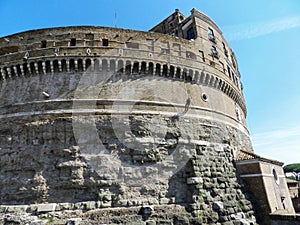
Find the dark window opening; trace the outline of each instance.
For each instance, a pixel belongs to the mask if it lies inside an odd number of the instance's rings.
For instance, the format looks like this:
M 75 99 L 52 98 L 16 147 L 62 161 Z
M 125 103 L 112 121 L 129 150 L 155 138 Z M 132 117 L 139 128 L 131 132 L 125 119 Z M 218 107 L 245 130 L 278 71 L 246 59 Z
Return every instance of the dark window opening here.
M 175 74 L 176 78 L 180 79 L 178 78 L 180 78 L 181 70 L 178 66 L 176 70 L 176 76 Z
M 214 46 L 212 46 L 211 51 L 212 51 L 212 55 L 217 58 L 218 58 L 218 52 L 216 47 Z
M 132 74 L 131 73 L 131 66 L 130 61 L 127 61 L 126 64 L 125 69 L 125 73 L 128 75 Z
M 70 68 L 70 71 L 74 71 L 75 69 L 75 64 L 74 59 L 71 59 L 69 64 Z
M 227 58 L 228 56 L 228 52 L 224 43 L 223 41 L 222 45 L 223 43 L 223 47 L 224 53 L 226 56 Z
M 236 68 L 235 59 L 233 55 L 231 55 L 232 63 L 233 67 Z
M 156 75 L 160 75 L 161 65 L 160 64 L 156 64 L 155 76 Z
M 91 59 L 87 59 L 86 62 L 86 66 L 85 64 L 86 69 L 89 69 L 91 71 L 92 68 L 88 68 L 91 66 Z
M 215 38 L 213 30 L 211 28 L 207 28 L 209 29 L 209 40 L 210 40 L 215 43 Z
M 187 36 L 188 40 L 193 39 L 195 39 L 195 33 L 194 28 L 190 28 L 187 32 Z
M 41 48 L 46 48 L 47 45 L 47 41 L 46 40 L 42 40 L 41 43 Z
M 12 65 L 10 68 L 12 78 L 13 77 L 17 76 L 16 75 L 15 71 Z
M 30 65 L 30 70 L 32 75 L 36 75 L 35 67 L 34 62 L 31 62 Z
M 29 75 L 29 72 L 27 63 L 24 63 L 23 66 L 24 74 L 25 76 Z
M 154 68 L 154 66 L 152 62 L 150 62 L 149 65 L 148 72 L 149 74 L 153 74 Z
M 109 43 L 108 39 L 102 39 L 102 46 L 108 46 L 109 44 Z
M 208 97 L 204 92 L 201 96 L 202 100 L 206 102 L 207 100 L 208 102 Z
M 228 74 L 231 80 L 232 80 L 231 71 L 229 66 L 227 65 Z
M 173 78 L 175 71 L 175 70 L 174 66 L 170 66 L 170 72 L 169 70 L 170 76 L 172 76 Z
M 58 73 L 59 71 L 59 67 L 58 60 L 54 60 L 53 63 L 54 73 Z
M 80 59 L 78 61 L 78 70 L 79 72 L 83 72 L 84 71 L 83 66 L 83 61 L 84 60 Z
M 144 74 L 146 73 L 146 62 L 142 62 L 141 65 L 141 71 L 140 72 Z
M 162 73 L 165 77 L 166 76 L 168 75 L 168 66 L 167 65 L 163 65 L 163 69 Z
M 51 66 L 50 61 L 46 61 L 46 73 L 50 73 L 51 71 Z
M 70 42 L 70 46 L 76 46 L 76 38 L 72 38 Z
M 133 67 L 132 73 L 137 74 L 138 74 L 139 70 L 139 63 L 138 62 L 134 62 Z

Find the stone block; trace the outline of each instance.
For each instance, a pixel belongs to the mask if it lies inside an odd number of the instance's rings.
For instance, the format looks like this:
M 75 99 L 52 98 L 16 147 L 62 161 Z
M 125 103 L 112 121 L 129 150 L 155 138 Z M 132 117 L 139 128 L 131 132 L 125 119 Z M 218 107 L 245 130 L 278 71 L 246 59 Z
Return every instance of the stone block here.
M 170 201 L 169 198 L 162 198 L 159 200 L 160 204 L 169 204 Z
M 34 220 L 30 222 L 30 225 L 47 225 L 49 221 L 47 220 Z
M 203 183 L 203 181 L 201 177 L 190 177 L 188 178 L 187 179 L 187 184 L 196 184 Z
M 223 202 L 218 201 L 213 203 L 213 208 L 215 211 L 219 211 L 223 209 L 224 209 L 224 205 Z
M 66 225 L 80 225 L 80 224 L 82 220 L 81 218 L 70 218 L 72 219 L 68 219 Z
M 26 212 L 26 211 L 28 207 L 27 205 L 17 205 L 15 206 L 7 206 L 6 209 L 6 213 L 22 213 Z
M 58 211 L 65 210 L 69 210 L 73 209 L 74 205 L 75 204 L 69 203 L 59 203 L 56 205 L 56 209 L 54 210 Z
M 159 203 L 158 199 L 154 198 L 148 198 L 148 203 L 151 205 L 158 205 Z
M 5 213 L 7 208 L 7 206 L 3 205 L 4 206 L 0 206 L 0 213 Z
M 55 203 L 52 203 L 48 204 L 38 204 L 37 209 L 37 211 L 38 213 L 51 212 L 55 211 L 56 207 L 57 204 Z
M 156 221 L 152 220 L 148 220 L 147 222 L 146 220 L 146 225 L 156 225 Z

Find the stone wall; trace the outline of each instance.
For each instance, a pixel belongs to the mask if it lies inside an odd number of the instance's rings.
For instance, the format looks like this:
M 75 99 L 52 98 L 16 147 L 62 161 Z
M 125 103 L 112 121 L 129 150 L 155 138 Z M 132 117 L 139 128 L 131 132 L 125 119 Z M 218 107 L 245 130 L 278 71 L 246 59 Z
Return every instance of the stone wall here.
M 251 204 L 245 197 L 237 180 L 233 163 L 234 142 L 232 137 L 240 134 L 235 130 L 220 126 L 215 128 L 205 125 L 194 127 L 193 134 L 198 134 L 198 143 L 190 144 L 183 141 L 191 132 L 181 128 L 192 126 L 191 124 L 200 124 L 200 121 L 177 121 L 173 123 L 171 118 L 158 119 L 147 116 L 136 117 L 131 123 L 132 132 L 139 137 L 145 138 L 156 136 L 166 135 L 164 139 L 139 151 L 125 147 L 117 140 L 109 123 L 109 118 L 101 116 L 97 119 L 98 135 L 105 138 L 104 145 L 109 149 L 113 149 L 122 161 L 132 164 L 122 168 L 128 173 L 124 175 L 122 182 L 112 174 L 106 174 L 100 169 L 95 168 L 94 164 L 81 156 L 83 150 L 78 147 L 72 134 L 72 128 L 71 121 L 66 118 L 29 123 L 27 125 L 27 132 L 15 133 L 21 128 L 14 123 L 14 136 L 19 136 L 19 140 L 28 138 L 28 144 L 26 148 L 21 142 L 18 150 L 3 152 L 1 159 L 1 188 L 1 204 L 26 204 L 52 202 L 66 202 L 73 203 L 75 208 L 84 210 L 84 205 L 79 203 L 83 201 L 94 201 L 95 208 L 118 207 L 141 207 L 145 205 L 157 206 L 162 205 L 181 205 L 187 212 L 185 221 L 196 221 L 210 224 L 251 218 L 253 213 Z M 168 155 L 180 142 L 180 148 L 189 149 L 193 154 L 192 158 L 180 169 L 167 180 L 163 172 L 154 171 L 158 176 L 153 178 L 150 174 L 143 174 L 148 182 L 135 183 L 134 173 L 128 174 L 132 165 L 139 167 L 144 171 L 143 164 L 148 164 L 148 168 L 152 168 L 150 164 L 164 159 L 164 155 Z M 228 140 L 219 139 L 219 132 L 228 134 Z M 106 223 L 108 218 L 99 216 L 97 222 Z M 153 127 L 155 119 L 160 124 L 159 129 Z M 117 219 L 124 224 L 127 219 L 121 217 Z M 175 219 L 174 215 L 166 219 L 171 221 Z M 136 218 L 142 221 L 142 217 L 137 214 Z M 36 137 L 37 142 L 29 137 Z M 44 145 L 37 144 L 42 140 Z M 165 165 L 166 170 L 171 163 Z M 102 164 L 98 160 L 98 166 Z
M 253 151 L 245 120 L 246 110 L 237 68 L 225 52 L 216 57 L 211 54 L 211 43 L 202 27 L 203 36 L 194 42 L 161 34 L 100 27 L 69 27 L 31 31 L 0 38 L 0 129 L 0 186 L 1 222 L 22 223 L 33 215 L 38 220 L 46 218 L 57 224 L 65 223 L 69 217 L 80 217 L 82 224 L 176 224 L 229 224 L 254 223 L 252 207 L 238 182 L 234 165 L 234 157 L 241 148 Z M 216 39 L 222 42 L 223 36 L 217 32 Z M 226 74 L 225 64 L 232 69 Z

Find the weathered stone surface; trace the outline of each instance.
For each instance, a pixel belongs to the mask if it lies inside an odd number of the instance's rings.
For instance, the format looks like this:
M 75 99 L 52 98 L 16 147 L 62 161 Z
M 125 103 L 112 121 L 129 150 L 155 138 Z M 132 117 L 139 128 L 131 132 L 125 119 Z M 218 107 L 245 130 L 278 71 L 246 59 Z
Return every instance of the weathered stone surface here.
M 235 153 L 240 149 L 252 149 L 245 122 L 246 110 L 238 77 L 233 81 L 211 57 L 211 44 L 203 46 L 206 41 L 179 39 L 166 35 L 118 29 L 95 27 L 70 27 L 48 30 L 26 32 L 10 36 L 10 42 L 0 39 L 0 51 L 6 53 L 9 46 L 17 51 L 12 54 L 0 55 L 0 129 L 0 146 L 1 150 L 0 165 L 0 204 L 11 205 L 0 208 L 0 222 L 21 224 L 32 219 L 33 223 L 69 224 L 115 224 L 142 225 L 167 224 L 172 225 L 223 224 L 228 225 L 243 220 L 241 211 L 250 217 L 253 213 L 252 207 L 238 184 L 233 161 Z M 29 40 L 33 35 L 36 40 L 51 41 L 53 47 L 37 47 L 37 43 Z M 197 18 L 195 28 L 207 27 L 207 18 Z M 238 70 L 231 62 L 226 61 L 237 76 Z M 205 60 L 199 58 L 199 49 L 203 49 Z M 112 46 L 102 46 L 102 42 L 109 42 Z M 136 43 L 127 43 L 133 36 Z M 175 52 L 170 46 L 178 46 Z M 87 41 L 93 41 L 92 47 Z M 58 47 L 63 47 L 63 54 Z
M 56 205 L 55 203 L 50 203 L 52 204 L 39 204 L 37 207 L 37 212 L 40 213 L 51 212 L 55 211 Z
M 80 224 L 82 220 L 81 218 L 70 218 L 72 219 L 68 219 L 66 225 L 80 225 Z

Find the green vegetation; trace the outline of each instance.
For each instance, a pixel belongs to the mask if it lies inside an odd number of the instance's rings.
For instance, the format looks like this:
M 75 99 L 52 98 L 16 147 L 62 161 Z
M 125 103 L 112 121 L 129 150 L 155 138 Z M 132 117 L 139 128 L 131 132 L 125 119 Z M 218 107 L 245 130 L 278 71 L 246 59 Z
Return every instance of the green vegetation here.
M 294 178 L 292 176 L 288 178 L 292 179 L 296 179 L 294 180 L 300 181 L 300 163 L 295 163 L 297 164 L 290 164 L 283 167 L 285 173 L 289 173 L 288 172 L 293 174 L 294 176 Z
M 294 164 L 290 164 L 283 167 L 285 173 L 289 172 L 300 173 L 300 163 L 296 163 Z
M 39 216 L 38 219 L 42 220 L 46 220 L 47 222 L 47 224 L 51 224 L 54 220 L 53 217 L 41 216 Z

